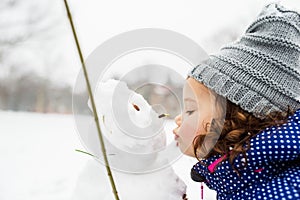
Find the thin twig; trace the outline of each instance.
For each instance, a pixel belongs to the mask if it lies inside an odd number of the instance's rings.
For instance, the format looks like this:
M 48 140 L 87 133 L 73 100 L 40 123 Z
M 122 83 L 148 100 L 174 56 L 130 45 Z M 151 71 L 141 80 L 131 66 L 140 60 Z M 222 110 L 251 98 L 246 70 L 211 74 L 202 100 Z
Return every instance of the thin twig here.
M 75 151 L 85 154 L 89 155 L 90 156 L 98 158 L 96 156 L 92 154 L 82 150 L 76 149 L 75 150 Z
M 96 125 L 100 142 L 103 156 L 105 163 L 106 168 L 109 178 L 114 195 L 116 200 L 119 200 L 118 194 L 116 188 L 107 157 L 104 141 L 100 128 L 97 112 L 96 107 L 92 93 L 92 92 L 89 79 L 86 68 L 81 50 L 77 36 L 74 24 L 73 23 L 72 17 L 68 4 L 67 0 L 64 0 L 65 5 L 67 13 L 72 30 L 73 34 L 76 44 L 81 63 L 85 78 L 88 91 L 93 111 L 94 118 Z

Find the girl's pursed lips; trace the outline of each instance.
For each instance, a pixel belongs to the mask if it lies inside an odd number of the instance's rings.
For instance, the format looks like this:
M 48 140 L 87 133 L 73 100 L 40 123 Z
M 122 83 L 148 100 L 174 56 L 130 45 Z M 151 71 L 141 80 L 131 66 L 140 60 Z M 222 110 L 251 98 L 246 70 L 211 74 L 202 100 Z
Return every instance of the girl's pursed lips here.
M 178 128 L 173 129 L 174 138 L 176 141 L 179 137 L 179 136 L 176 132 L 176 130 L 180 127 L 176 127 Z
M 174 138 L 176 141 L 179 137 L 179 136 L 175 134 Z

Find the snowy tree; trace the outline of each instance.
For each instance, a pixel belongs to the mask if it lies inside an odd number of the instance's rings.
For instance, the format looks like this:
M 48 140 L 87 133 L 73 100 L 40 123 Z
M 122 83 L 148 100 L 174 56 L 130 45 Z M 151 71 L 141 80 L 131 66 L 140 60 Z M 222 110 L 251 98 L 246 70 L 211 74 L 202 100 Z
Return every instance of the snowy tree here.
M 61 67 L 61 52 L 57 51 L 57 44 L 63 32 L 64 25 L 61 19 L 64 17 L 63 13 L 59 8 L 58 1 L 20 0 L 2 0 L 0 3 L 0 109 L 35 111 L 45 112 L 50 111 L 70 112 L 71 93 L 71 89 L 69 85 L 57 86 L 52 79 L 56 76 L 58 67 Z

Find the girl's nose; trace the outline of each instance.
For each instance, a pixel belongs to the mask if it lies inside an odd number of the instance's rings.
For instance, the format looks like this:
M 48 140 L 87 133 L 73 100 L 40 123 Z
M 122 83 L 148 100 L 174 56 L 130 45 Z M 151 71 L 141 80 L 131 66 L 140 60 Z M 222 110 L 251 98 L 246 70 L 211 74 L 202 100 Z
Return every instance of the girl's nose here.
M 177 115 L 174 120 L 175 120 L 175 123 L 179 126 L 181 126 L 182 120 L 182 116 L 181 115 Z

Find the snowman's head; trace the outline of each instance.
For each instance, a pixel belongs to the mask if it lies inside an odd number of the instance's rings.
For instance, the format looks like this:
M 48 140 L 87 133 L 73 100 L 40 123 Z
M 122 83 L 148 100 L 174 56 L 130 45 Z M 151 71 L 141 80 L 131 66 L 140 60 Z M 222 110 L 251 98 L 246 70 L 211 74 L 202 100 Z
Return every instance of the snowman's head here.
M 95 100 L 98 111 L 98 114 L 100 119 L 101 129 L 104 135 L 110 142 L 112 144 L 118 148 L 127 152 L 133 153 L 146 154 L 161 150 L 166 144 L 164 129 L 164 119 L 160 118 L 161 113 L 156 113 L 153 109 L 143 97 L 143 96 L 129 89 L 126 84 L 127 83 L 111 79 L 105 82 L 101 82 L 98 86 L 95 92 Z

